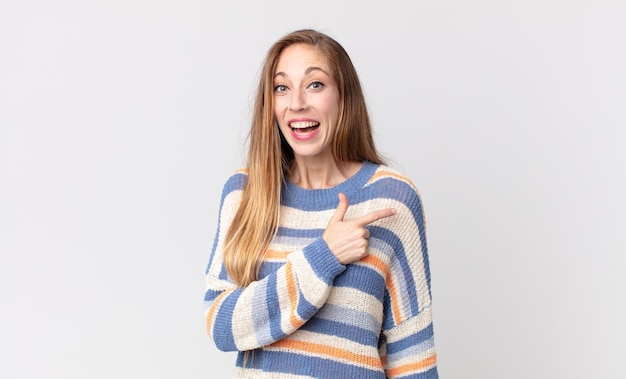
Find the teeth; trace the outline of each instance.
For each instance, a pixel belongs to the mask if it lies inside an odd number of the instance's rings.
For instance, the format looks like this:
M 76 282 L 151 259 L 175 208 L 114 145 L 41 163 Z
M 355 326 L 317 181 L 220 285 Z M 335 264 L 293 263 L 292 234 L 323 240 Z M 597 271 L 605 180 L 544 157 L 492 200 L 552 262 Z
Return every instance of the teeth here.
M 308 121 L 304 122 L 294 122 L 290 124 L 290 127 L 296 129 L 307 128 L 316 126 L 320 125 L 318 123 L 311 121 Z

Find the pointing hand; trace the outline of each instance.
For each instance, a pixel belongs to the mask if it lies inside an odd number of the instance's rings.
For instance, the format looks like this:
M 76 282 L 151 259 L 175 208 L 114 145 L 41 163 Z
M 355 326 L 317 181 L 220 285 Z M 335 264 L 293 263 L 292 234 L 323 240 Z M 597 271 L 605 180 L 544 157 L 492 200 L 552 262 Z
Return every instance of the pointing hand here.
M 351 220 L 344 220 L 348 207 L 348 200 L 344 193 L 339 193 L 339 203 L 335 213 L 331 218 L 322 236 L 331 251 L 341 264 L 345 265 L 359 260 L 367 255 L 369 231 L 365 226 L 378 220 L 384 218 L 394 215 L 396 212 L 393 208 L 381 209 Z

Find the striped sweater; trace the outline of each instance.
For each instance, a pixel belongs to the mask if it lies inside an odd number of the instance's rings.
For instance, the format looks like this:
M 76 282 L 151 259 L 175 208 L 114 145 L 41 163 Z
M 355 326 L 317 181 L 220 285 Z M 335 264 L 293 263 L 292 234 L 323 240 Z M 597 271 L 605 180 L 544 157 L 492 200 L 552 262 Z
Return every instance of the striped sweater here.
M 245 171 L 239 171 L 229 178 L 224 187 L 221 200 L 218 229 L 206 273 L 205 314 L 208 333 L 221 351 L 238 351 L 236 378 L 327 378 L 331 379 L 408 378 L 438 378 L 432 326 L 430 280 L 423 213 L 419 195 L 410 180 L 389 167 L 364 162 L 359 171 L 349 179 L 332 188 L 308 190 L 287 182 L 283 186 L 278 230 L 260 267 L 259 279 L 245 288 L 238 288 L 225 272 L 221 254 L 225 235 L 237 209 L 246 177 Z M 321 236 L 336 208 L 340 191 L 348 197 L 349 205 L 346 220 L 388 207 L 395 208 L 396 215 L 369 224 L 369 255 L 355 263 L 343 265 L 335 258 Z

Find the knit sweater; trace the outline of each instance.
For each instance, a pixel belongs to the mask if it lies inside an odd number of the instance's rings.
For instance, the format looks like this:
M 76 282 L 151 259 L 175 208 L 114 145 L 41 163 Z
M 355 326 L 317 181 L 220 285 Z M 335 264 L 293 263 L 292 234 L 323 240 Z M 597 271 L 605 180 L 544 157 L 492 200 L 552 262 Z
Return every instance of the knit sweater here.
M 365 162 L 358 172 L 337 186 L 326 189 L 304 189 L 286 181 L 282 189 L 279 227 L 260 266 L 259 279 L 244 288 L 237 287 L 229 277 L 223 267 L 222 252 L 225 235 L 239 205 L 243 186 L 247 178 L 245 170 L 238 171 L 227 180 L 222 193 L 218 227 L 206 273 L 205 314 L 208 334 L 221 351 L 238 351 L 236 378 L 319 378 L 338 379 L 411 378 L 438 378 L 432 326 L 430 276 L 422 204 L 416 188 L 405 176 L 386 166 Z M 395 208 L 396 214 L 369 224 L 369 255 L 355 263 L 343 265 L 336 259 L 321 236 L 336 209 L 340 191 L 348 197 L 349 207 L 344 219 L 349 220 L 383 208 Z

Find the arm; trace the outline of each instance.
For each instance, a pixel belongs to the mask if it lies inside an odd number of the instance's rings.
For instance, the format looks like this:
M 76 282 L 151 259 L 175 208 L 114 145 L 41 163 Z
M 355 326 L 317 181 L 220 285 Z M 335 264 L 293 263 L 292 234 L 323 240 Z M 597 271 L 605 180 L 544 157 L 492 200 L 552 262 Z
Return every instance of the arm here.
M 381 351 L 381 356 L 386 356 L 385 369 L 388 378 L 438 378 L 431 309 L 430 276 L 422 205 L 419 195 L 411 185 L 403 184 L 404 189 L 398 199 L 402 206 L 398 206 L 398 215 L 394 220 L 394 225 L 390 225 L 390 230 L 394 232 L 394 240 L 390 242 L 394 249 L 393 259 L 390 263 L 385 296 L 385 311 Z
M 346 269 L 341 265 L 328 248 L 323 239 L 319 238 L 301 250 L 295 251 L 289 254 L 286 263 L 275 272 L 245 288 L 238 288 L 228 276 L 223 266 L 221 252 L 224 236 L 236 211 L 240 196 L 240 189 L 237 185 L 237 181 L 231 178 L 225 187 L 222 196 L 218 229 L 206 274 L 206 290 L 204 302 L 207 330 L 219 349 L 227 351 L 237 350 L 244 351 L 268 345 L 292 333 L 312 317 L 325 302 L 335 277 Z

